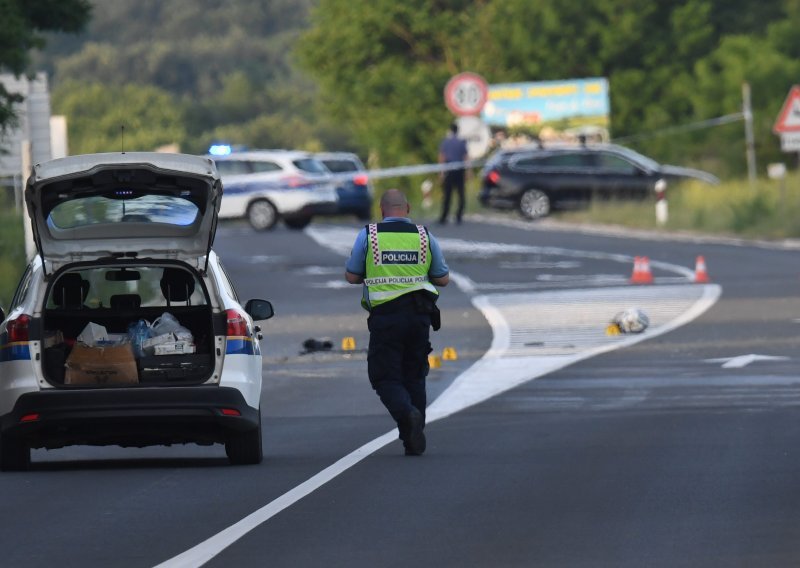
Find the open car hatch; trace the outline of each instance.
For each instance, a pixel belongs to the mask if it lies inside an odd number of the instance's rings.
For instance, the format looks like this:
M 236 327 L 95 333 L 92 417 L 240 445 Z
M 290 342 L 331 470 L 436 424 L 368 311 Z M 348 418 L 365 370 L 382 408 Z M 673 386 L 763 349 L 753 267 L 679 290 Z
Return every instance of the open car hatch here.
M 80 155 L 45 162 L 34 166 L 25 190 L 25 200 L 32 221 L 34 240 L 48 272 L 54 271 L 67 262 L 89 261 L 109 257 L 164 258 L 183 260 L 201 269 L 213 242 L 222 192 L 222 186 L 213 160 L 198 156 L 149 152 L 129 152 Z

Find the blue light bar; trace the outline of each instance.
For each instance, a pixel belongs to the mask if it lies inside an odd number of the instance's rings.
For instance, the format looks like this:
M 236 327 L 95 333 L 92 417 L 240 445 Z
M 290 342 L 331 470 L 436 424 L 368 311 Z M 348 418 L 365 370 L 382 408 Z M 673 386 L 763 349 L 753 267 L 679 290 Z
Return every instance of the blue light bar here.
M 232 147 L 228 144 L 215 144 L 209 147 L 209 154 L 215 156 L 224 156 L 232 154 Z

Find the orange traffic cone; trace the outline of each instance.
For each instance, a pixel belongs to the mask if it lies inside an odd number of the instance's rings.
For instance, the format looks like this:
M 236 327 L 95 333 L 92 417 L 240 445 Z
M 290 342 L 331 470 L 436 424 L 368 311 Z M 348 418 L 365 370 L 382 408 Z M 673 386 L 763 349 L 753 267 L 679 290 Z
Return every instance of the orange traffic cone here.
M 653 283 L 653 276 L 651 272 L 648 257 L 644 256 L 645 257 L 635 257 L 633 271 L 630 282 L 636 284 L 648 284 Z
M 707 283 L 711 281 L 707 273 L 705 261 L 703 256 L 697 256 L 696 261 L 696 265 L 694 283 Z

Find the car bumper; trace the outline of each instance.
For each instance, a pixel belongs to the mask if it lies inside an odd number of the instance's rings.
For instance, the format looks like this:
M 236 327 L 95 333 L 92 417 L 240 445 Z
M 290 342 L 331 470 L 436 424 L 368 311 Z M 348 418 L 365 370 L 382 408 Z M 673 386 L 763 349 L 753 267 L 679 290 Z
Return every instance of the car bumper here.
M 0 430 L 3 436 L 22 440 L 32 448 L 57 448 L 70 445 L 98 445 L 143 446 L 179 443 L 224 443 L 230 433 L 250 430 L 259 426 L 259 410 L 248 406 L 238 389 L 210 386 L 109 389 L 55 389 L 24 394 L 17 401 L 12 411 L 0 418 Z
M 495 187 L 487 188 L 484 187 L 479 195 L 479 201 L 481 205 L 488 208 L 505 209 L 510 209 L 515 208 L 519 200 L 518 196 L 503 194 L 500 189 Z
M 302 217 L 322 215 L 332 215 L 337 213 L 338 203 L 321 202 L 319 203 L 310 203 L 306 205 L 299 210 L 290 214 L 286 214 L 286 217 Z
M 337 188 L 338 213 L 353 213 L 357 214 L 362 212 L 371 210 L 372 204 L 372 196 L 370 191 L 364 186 L 354 186 L 350 187 L 341 187 Z

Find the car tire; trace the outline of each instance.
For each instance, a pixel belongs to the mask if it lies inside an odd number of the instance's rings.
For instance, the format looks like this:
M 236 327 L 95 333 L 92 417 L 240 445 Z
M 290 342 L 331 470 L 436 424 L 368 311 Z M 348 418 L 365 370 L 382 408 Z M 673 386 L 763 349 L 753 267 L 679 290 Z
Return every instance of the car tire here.
M 278 216 L 277 211 L 273 204 L 266 200 L 262 199 L 253 202 L 249 204 L 246 215 L 248 222 L 253 229 L 259 231 L 265 231 L 270 230 L 274 227 L 278 220 Z
M 370 209 L 366 209 L 359 211 L 356 215 L 357 220 L 362 221 L 370 221 L 372 217 L 371 207 Z
M 302 230 L 311 223 L 312 217 L 307 216 L 305 217 L 287 217 L 283 219 L 285 225 L 289 228 L 295 230 Z
M 521 196 L 519 202 L 519 210 L 522 215 L 529 219 L 535 219 L 547 216 L 551 210 L 551 204 L 549 196 L 543 191 L 536 189 L 527 189 Z
M 0 470 L 5 471 L 24 471 L 28 469 L 30 464 L 30 448 L 22 441 L 5 438 L 0 439 Z
M 263 459 L 263 454 L 261 430 L 261 420 L 259 414 L 259 423 L 257 427 L 249 431 L 231 433 L 225 444 L 225 448 L 227 456 L 231 465 L 253 465 L 260 464 Z

